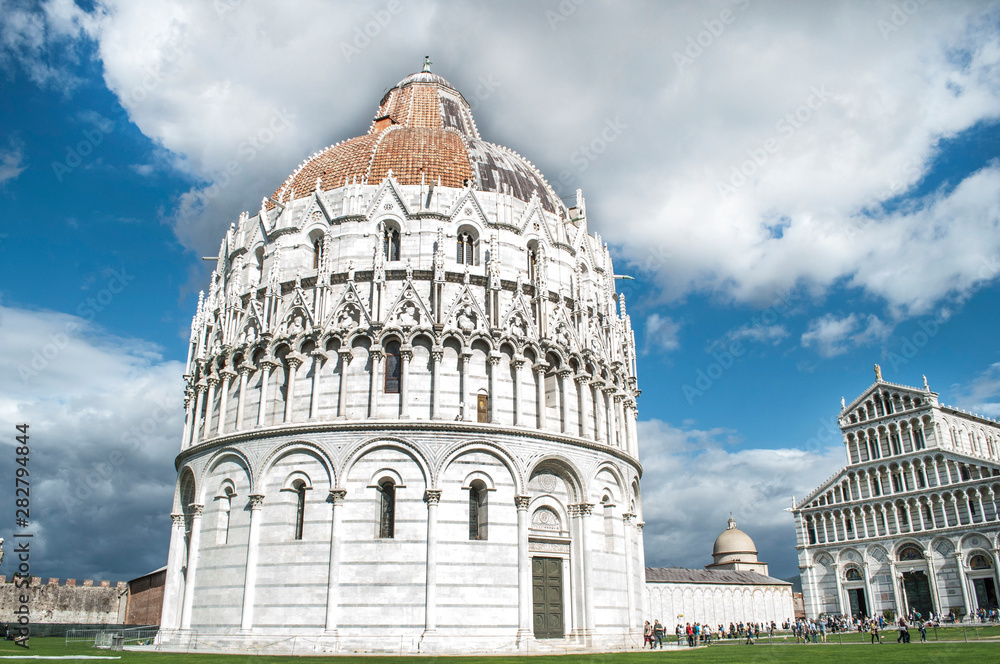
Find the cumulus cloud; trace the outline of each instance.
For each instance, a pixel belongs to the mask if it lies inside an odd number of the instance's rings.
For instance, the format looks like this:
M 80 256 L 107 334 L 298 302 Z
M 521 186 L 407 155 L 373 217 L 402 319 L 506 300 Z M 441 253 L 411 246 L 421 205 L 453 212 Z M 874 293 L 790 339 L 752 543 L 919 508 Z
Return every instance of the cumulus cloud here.
M 114 337 L 80 317 L 60 313 L 0 307 L 0 366 L 6 379 L 0 386 L 0 420 L 7 423 L 28 423 L 30 436 L 31 521 L 29 531 L 35 533 L 32 573 L 42 576 L 88 578 L 114 581 L 131 579 L 165 564 L 175 475 L 172 460 L 178 451 L 183 421 L 181 363 L 163 360 L 158 350 L 142 340 Z M 13 515 L 13 498 L 10 493 L 0 496 L 0 509 Z M 13 428 L 7 438 L 9 459 L 14 457 Z
M 31 16 L 18 8 L 6 29 L 5 43 L 26 44 L 25 53 L 45 65 L 46 41 L 72 34 L 95 40 L 107 82 L 140 130 L 177 157 L 174 164 L 200 182 L 178 201 L 173 220 L 180 241 L 201 255 L 214 252 L 220 235 L 241 210 L 254 211 L 303 157 L 331 143 L 364 132 L 380 95 L 431 53 L 435 70 L 452 80 L 473 103 L 484 136 L 518 150 L 539 165 L 559 192 L 587 192 L 591 222 L 644 276 L 658 281 L 658 296 L 669 300 L 704 291 L 742 302 L 764 303 L 776 293 L 803 288 L 816 297 L 844 283 L 882 299 L 892 318 L 926 314 L 944 299 L 962 299 L 998 276 L 981 265 L 1000 253 L 999 169 L 989 165 L 915 201 L 906 198 L 934 167 L 943 140 L 1000 118 L 1000 43 L 997 2 L 922 3 L 900 23 L 894 3 L 650 3 L 640 19 L 609 4 L 585 3 L 566 13 L 557 2 L 443 5 L 429 0 L 401 3 L 395 13 L 376 5 L 335 5 L 315 0 L 281 3 L 160 0 L 138 3 L 109 0 L 87 15 L 62 0 Z M 725 8 L 733 15 L 716 35 L 705 31 Z M 481 49 L 482 32 L 505 49 Z M 278 115 L 288 120 L 280 132 L 267 131 Z M 595 42 L 615 46 L 615 57 L 596 47 Z M 619 129 L 608 141 L 608 122 Z
M 772 345 L 777 345 L 790 334 L 784 325 L 778 324 L 767 325 L 761 324 L 748 324 L 731 331 L 727 336 L 727 340 L 734 341 L 748 340 L 760 343 L 764 343 Z
M 1000 362 L 993 364 L 971 381 L 969 385 L 958 391 L 958 399 L 963 408 L 971 412 L 977 413 L 995 419 L 1000 419 Z
M 828 358 L 846 353 L 851 346 L 863 346 L 885 343 L 895 327 L 874 315 L 860 316 L 854 312 L 844 317 L 829 313 L 811 321 L 807 330 L 801 337 L 802 347 L 813 348 L 823 357 Z
M 681 325 L 669 317 L 662 317 L 658 314 L 652 313 L 646 319 L 645 332 L 644 337 L 645 341 L 642 353 L 647 354 L 651 352 L 663 351 L 670 352 L 678 349 L 680 345 L 679 336 Z
M 771 574 L 788 578 L 796 573 L 794 519 L 783 509 L 790 507 L 793 495 L 800 499 L 844 464 L 842 447 L 838 443 L 839 437 L 827 435 L 814 439 L 801 449 L 751 449 L 743 447 L 738 432 L 724 429 L 701 430 L 691 427 L 678 428 L 659 420 L 639 421 L 639 437 L 643 462 L 642 497 L 646 562 L 648 566 L 679 566 L 696 568 L 711 563 L 712 545 L 732 512 L 738 526 L 755 540 L 761 560 L 769 563 Z M 819 440 L 834 442 L 828 447 Z

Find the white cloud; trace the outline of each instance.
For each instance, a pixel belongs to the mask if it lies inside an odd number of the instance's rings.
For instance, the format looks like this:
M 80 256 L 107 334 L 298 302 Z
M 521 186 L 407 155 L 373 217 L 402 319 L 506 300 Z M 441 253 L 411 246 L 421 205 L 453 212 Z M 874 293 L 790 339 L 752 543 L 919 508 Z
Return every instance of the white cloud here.
M 644 339 L 644 347 L 642 351 L 644 355 L 650 352 L 663 351 L 670 352 L 678 349 L 680 345 L 679 338 L 680 324 L 669 317 L 663 317 L 654 313 L 648 316 L 646 320 Z
M 306 154 L 364 131 L 383 90 L 417 68 L 423 53 L 475 103 L 479 126 L 488 139 L 508 145 L 537 163 L 560 192 L 588 192 L 590 223 L 661 287 L 659 297 L 678 298 L 698 290 L 757 304 L 800 287 L 817 297 L 843 283 L 883 299 L 892 319 L 927 313 L 944 299 L 960 300 L 998 276 L 982 267 L 1000 254 L 1000 167 L 989 166 L 946 189 L 887 213 L 879 204 L 911 190 L 932 167 L 941 141 L 1000 116 L 1000 42 L 996 2 L 923 3 L 899 30 L 886 32 L 895 3 L 734 3 L 734 19 L 687 63 L 675 63 L 719 10 L 699 2 L 646 4 L 641 15 L 590 2 L 553 26 L 536 3 L 451 5 L 415 0 L 377 22 L 380 6 L 330 4 L 320 1 L 208 3 L 191 0 L 109 1 L 91 15 L 62 0 L 33 15 L 14 10 L 2 37 L 44 70 L 47 41 L 85 35 L 97 40 L 106 80 L 141 131 L 175 155 L 173 165 L 204 181 L 178 201 L 174 227 L 182 243 L 200 253 L 214 252 L 223 231 L 242 209 L 254 211 Z M 625 127 L 592 158 L 579 158 L 611 120 Z M 278 137 L 247 150 L 278 112 L 291 118 Z M 600 41 L 643 53 L 642 65 L 591 47 Z M 504 49 L 481 49 L 483 41 L 506 44 Z M 743 167 L 745 183 L 729 181 Z M 720 182 L 734 190 L 721 196 Z
M 23 164 L 24 155 L 20 148 L 8 150 L 0 150 L 0 185 L 17 178 L 27 167 Z
M 676 428 L 659 420 L 639 421 L 639 436 L 644 473 L 642 478 L 644 531 L 647 565 L 699 567 L 711 562 L 712 545 L 732 511 L 738 525 L 754 539 L 762 560 L 769 563 L 772 574 L 795 575 L 794 528 L 792 517 L 783 510 L 791 505 L 792 496 L 803 497 L 844 464 L 842 447 L 837 442 L 840 436 L 824 437 L 835 441 L 833 445 L 809 444 L 807 449 L 744 449 L 736 432 L 720 429 Z
M 172 462 L 178 450 L 183 419 L 181 363 L 162 360 L 158 350 L 143 340 L 115 338 L 80 317 L 51 312 L 0 307 L 0 366 L 6 379 L 0 386 L 0 420 L 9 424 L 28 422 L 32 450 L 29 459 L 32 482 L 32 528 L 35 533 L 34 573 L 43 576 L 125 580 L 164 565 L 175 476 Z M 12 514 L 11 495 L 0 496 L 0 507 Z
M 784 325 L 778 324 L 767 325 L 763 324 L 747 324 L 730 332 L 727 338 L 731 341 L 749 340 L 755 342 L 776 345 L 788 336 L 789 332 Z
M 802 347 L 811 348 L 815 347 L 820 355 L 827 358 L 846 353 L 848 349 L 847 343 L 852 332 L 856 331 L 858 324 L 858 316 L 853 313 L 847 316 L 837 318 L 836 314 L 829 313 L 810 322 L 808 330 L 801 336 Z
M 980 414 L 995 419 L 1000 419 L 1000 362 L 993 364 L 978 376 L 967 386 L 958 393 L 959 402 L 966 411 Z

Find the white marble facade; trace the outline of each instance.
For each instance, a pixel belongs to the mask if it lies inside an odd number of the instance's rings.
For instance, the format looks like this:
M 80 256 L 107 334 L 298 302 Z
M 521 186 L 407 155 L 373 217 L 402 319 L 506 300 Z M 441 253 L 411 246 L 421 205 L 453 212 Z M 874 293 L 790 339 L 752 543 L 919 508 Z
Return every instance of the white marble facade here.
M 568 643 L 596 647 L 641 637 L 644 566 L 636 416 L 635 346 L 623 298 L 616 297 L 611 257 L 599 237 L 589 234 L 583 196 L 567 209 L 530 164 L 511 152 L 480 140 L 465 100 L 442 78 L 425 72 L 406 78 L 384 97 L 369 134 L 311 156 L 253 216 L 244 213 L 225 234 L 207 296 L 200 299 L 191 334 L 186 424 L 180 453 L 161 635 L 165 644 L 240 648 L 297 635 L 317 651 L 387 648 L 427 651 L 513 650 L 535 644 Z M 365 152 L 351 147 L 371 138 Z
M 807 615 L 834 614 L 875 615 L 913 611 L 967 617 L 978 609 L 996 608 L 1000 585 L 1000 511 L 996 502 L 1000 495 L 1000 423 L 940 404 L 925 380 L 922 389 L 884 381 L 876 365 L 876 382 L 850 404 L 844 403 L 839 418 L 848 464 L 794 507 L 805 608 Z

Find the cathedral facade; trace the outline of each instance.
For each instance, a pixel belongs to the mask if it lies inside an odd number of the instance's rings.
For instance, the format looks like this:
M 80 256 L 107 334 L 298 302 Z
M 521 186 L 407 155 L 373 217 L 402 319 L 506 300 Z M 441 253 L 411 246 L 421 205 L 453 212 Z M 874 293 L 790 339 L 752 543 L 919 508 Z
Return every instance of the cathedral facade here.
M 636 344 L 623 298 L 616 297 L 612 260 L 600 237 L 589 233 L 583 194 L 568 208 L 528 160 L 480 137 L 468 103 L 454 87 L 426 68 L 393 86 L 379 103 L 368 133 L 322 150 L 306 159 L 252 216 L 245 213 L 225 233 L 207 295 L 200 298 L 192 326 L 187 373 L 186 422 L 180 454 L 161 628 L 163 644 L 240 648 L 297 636 L 317 651 L 368 649 L 390 642 L 419 651 L 514 650 L 545 642 L 598 647 L 640 637 L 645 584 L 636 415 Z
M 953 615 L 961 619 L 981 609 L 996 609 L 1000 579 L 1000 509 L 1000 423 L 941 404 L 925 382 L 920 388 L 885 382 L 876 364 L 876 382 L 849 404 L 843 402 L 839 420 L 848 464 L 793 507 L 805 608 L 810 617 L 823 614 L 880 615 L 884 612 Z

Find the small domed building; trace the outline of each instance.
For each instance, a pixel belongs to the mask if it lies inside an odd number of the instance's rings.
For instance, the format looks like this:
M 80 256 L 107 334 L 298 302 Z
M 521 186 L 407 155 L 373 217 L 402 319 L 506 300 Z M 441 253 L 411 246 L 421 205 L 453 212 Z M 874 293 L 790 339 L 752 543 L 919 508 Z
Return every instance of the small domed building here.
M 750 536 L 738 528 L 732 515 L 725 528 L 716 539 L 713 546 L 713 562 L 704 569 L 667 568 L 646 568 L 646 591 L 650 620 L 658 619 L 671 631 L 678 625 L 698 622 L 715 628 L 721 624 L 727 627 L 731 623 L 768 623 L 772 621 L 779 625 L 795 618 L 792 583 L 768 576 L 768 564 L 758 561 L 756 547 Z
M 224 235 L 207 295 L 201 295 L 192 325 L 187 370 L 186 422 L 180 454 L 161 630 L 164 645 L 238 649 L 281 641 L 320 652 L 396 647 L 414 651 L 517 650 L 536 643 L 601 647 L 641 638 L 644 565 L 636 415 L 636 344 L 623 298 L 616 296 L 611 257 L 601 238 L 590 233 L 583 195 L 568 208 L 530 161 L 482 138 L 462 93 L 427 67 L 393 86 L 379 102 L 368 133 L 314 153 L 250 214 L 244 212 Z

